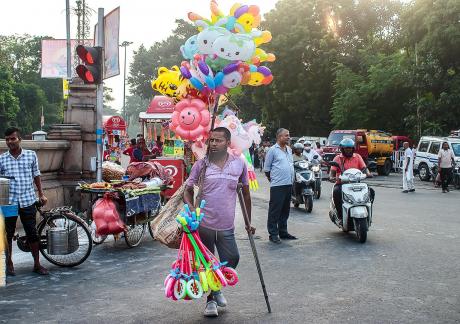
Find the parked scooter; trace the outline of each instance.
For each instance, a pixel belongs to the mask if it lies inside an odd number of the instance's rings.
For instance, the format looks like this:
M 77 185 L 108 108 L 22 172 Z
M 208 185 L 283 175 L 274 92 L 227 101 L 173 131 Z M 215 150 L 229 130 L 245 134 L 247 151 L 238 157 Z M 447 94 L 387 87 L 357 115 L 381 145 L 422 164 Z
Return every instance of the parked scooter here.
M 367 239 L 367 232 L 372 223 L 372 202 L 370 189 L 366 183 L 360 183 L 367 177 L 364 173 L 357 169 L 351 168 L 340 174 L 340 178 L 342 185 L 342 222 L 339 218 L 334 202 L 333 195 L 331 196 L 331 207 L 329 212 L 330 220 L 345 232 L 351 231 L 355 231 L 359 242 L 364 243 Z M 333 162 L 329 162 L 330 166 L 334 166 L 340 169 L 339 163 Z M 333 194 L 334 186 L 332 187 L 332 194 Z
M 453 182 L 456 189 L 460 189 L 460 164 L 457 164 L 453 169 Z
M 315 178 L 314 173 L 309 168 L 309 161 L 298 161 L 294 163 L 295 179 L 291 199 L 295 207 L 299 207 L 300 204 L 304 204 L 306 212 L 309 213 L 313 210 L 313 198 L 314 194 Z
M 310 169 L 314 174 L 315 179 L 314 188 L 314 197 L 315 199 L 319 199 L 321 195 L 322 174 L 321 165 L 317 155 L 315 155 L 310 163 Z

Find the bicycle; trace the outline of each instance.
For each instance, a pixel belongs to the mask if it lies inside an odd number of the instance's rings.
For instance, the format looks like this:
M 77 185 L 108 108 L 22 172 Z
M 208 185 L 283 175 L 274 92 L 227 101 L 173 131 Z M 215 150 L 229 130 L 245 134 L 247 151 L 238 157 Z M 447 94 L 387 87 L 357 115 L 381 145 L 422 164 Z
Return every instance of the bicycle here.
M 92 241 L 90 229 L 85 222 L 72 211 L 71 207 L 64 206 L 51 209 L 47 211 L 42 211 L 39 202 L 34 204 L 42 219 L 37 226 L 38 236 L 40 239 L 40 253 L 51 263 L 63 267 L 72 267 L 77 266 L 84 262 L 89 256 L 92 250 Z M 26 236 L 19 236 L 18 233 L 15 237 L 19 249 L 25 252 L 30 252 L 30 248 Z

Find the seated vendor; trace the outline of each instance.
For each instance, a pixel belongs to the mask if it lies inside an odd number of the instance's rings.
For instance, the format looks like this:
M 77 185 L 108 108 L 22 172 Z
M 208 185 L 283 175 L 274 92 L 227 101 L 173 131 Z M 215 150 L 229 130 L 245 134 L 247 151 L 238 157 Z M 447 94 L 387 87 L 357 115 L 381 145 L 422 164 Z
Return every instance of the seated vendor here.
M 156 158 L 156 154 L 152 154 L 148 149 L 144 138 L 139 138 L 137 142 L 137 147 L 133 150 L 133 155 L 137 161 L 147 161 L 150 159 L 154 159 Z

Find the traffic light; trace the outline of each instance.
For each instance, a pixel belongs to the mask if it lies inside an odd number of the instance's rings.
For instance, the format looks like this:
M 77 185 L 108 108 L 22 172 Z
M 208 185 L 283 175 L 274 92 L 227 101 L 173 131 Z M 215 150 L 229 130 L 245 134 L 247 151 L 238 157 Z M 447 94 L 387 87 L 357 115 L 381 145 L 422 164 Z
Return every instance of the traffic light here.
M 78 75 L 83 81 L 86 84 L 98 84 L 102 83 L 102 72 L 103 61 L 102 52 L 102 47 L 93 47 L 81 45 L 78 45 L 76 49 L 77 54 L 82 61 L 83 64 L 81 64 L 76 67 L 76 71 Z

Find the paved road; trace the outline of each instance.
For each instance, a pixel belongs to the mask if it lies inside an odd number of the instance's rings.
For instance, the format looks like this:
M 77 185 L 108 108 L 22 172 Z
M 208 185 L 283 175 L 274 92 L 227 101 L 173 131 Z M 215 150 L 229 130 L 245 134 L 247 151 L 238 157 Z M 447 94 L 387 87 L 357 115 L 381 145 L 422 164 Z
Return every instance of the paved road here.
M 236 287 L 225 289 L 229 305 L 226 310 L 221 310 L 219 320 L 224 323 L 396 323 L 455 323 L 460 321 L 460 229 L 459 208 L 460 190 L 445 194 L 432 190 L 431 185 L 419 183 L 415 194 L 400 194 L 398 176 L 371 180 L 377 184 L 374 222 L 365 244 L 357 243 L 353 234 L 341 233 L 327 217 L 330 183 L 324 183 L 324 195 L 315 203 L 313 213 L 309 215 L 293 208 L 289 224 L 290 231 L 300 239 L 275 246 L 268 241 L 265 228 L 268 191 L 267 183 L 261 178 L 261 188 L 254 196 L 254 220 L 258 230 L 257 244 L 273 310 L 273 314 L 267 314 L 251 251 L 243 229 L 242 220 L 238 215 L 237 235 L 241 256 L 239 268 L 240 282 Z M 182 323 L 213 322 L 202 318 L 203 301 L 175 302 L 163 298 L 162 284 L 175 253 L 146 237 L 140 248 L 128 249 L 123 241 L 105 243 L 95 248 L 89 260 L 76 269 L 64 269 L 50 266 L 52 273 L 47 279 L 30 274 L 31 260 L 17 253 L 17 276 L 9 280 L 8 287 L 0 291 L 0 322 L 16 323 L 39 322 L 112 323 Z

